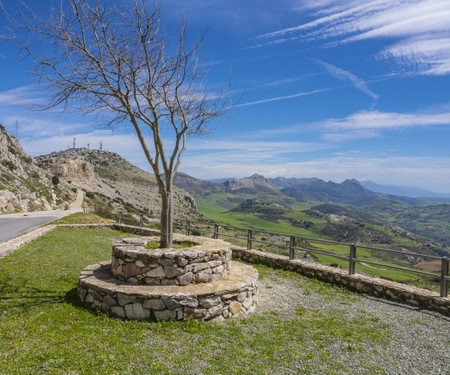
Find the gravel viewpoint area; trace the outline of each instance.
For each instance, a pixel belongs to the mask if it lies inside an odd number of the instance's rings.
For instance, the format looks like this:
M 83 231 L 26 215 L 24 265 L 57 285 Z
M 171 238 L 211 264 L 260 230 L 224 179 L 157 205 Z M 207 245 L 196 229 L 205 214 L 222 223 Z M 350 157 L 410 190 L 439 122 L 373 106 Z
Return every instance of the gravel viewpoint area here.
M 432 374 L 450 374 L 450 318 L 438 313 L 390 301 L 353 293 L 340 288 L 316 282 L 319 288 L 311 288 L 310 284 L 314 282 L 301 276 L 293 278 L 271 274 L 260 279 L 260 289 L 259 306 L 256 313 L 275 312 L 286 319 L 292 318 L 297 309 L 316 310 L 324 313 L 331 311 L 337 312 L 350 319 L 361 319 L 362 316 L 385 326 L 388 334 L 384 343 L 358 342 L 359 349 L 355 351 L 343 351 L 342 346 L 339 342 L 327 348 L 338 362 L 347 368 L 335 373 L 350 374 L 373 374 L 373 370 L 368 371 L 361 368 L 361 363 L 367 363 L 380 369 L 376 373 L 419 375 Z M 280 369 L 280 373 L 295 373 L 291 370 Z M 299 364 L 296 373 L 301 373 L 301 364 Z

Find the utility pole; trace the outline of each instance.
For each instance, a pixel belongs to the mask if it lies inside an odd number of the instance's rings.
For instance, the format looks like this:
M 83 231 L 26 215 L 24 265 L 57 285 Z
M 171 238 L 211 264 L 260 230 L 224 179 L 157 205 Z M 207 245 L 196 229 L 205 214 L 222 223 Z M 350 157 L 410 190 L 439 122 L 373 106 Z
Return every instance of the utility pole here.
M 102 151 L 103 150 L 103 146 L 102 141 L 100 141 L 99 146 L 99 151 Z
M 76 147 L 76 139 L 74 136 L 73 141 L 73 149 L 77 148 Z
M 18 122 L 16 118 L 15 125 L 15 136 L 17 140 L 18 138 Z

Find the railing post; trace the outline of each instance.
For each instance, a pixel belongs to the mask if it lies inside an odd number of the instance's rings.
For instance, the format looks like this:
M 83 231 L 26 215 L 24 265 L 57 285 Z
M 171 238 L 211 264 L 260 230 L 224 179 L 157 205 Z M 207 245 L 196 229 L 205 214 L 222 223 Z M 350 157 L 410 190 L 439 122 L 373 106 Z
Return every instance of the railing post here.
M 253 230 L 249 229 L 247 235 L 247 250 L 251 250 L 252 248 L 252 231 Z
M 220 225 L 216 224 L 214 226 L 214 233 L 213 237 L 214 239 L 218 239 L 219 235 L 219 226 Z
M 189 236 L 190 234 L 190 221 L 188 220 L 186 220 L 186 236 Z
M 350 247 L 349 266 L 349 275 L 353 275 L 355 272 L 355 266 L 356 250 L 356 246 L 353 244 L 351 244 Z
M 140 214 L 140 228 L 144 227 L 143 226 L 143 214 Z
M 118 215 L 118 224 L 121 225 L 122 217 L 121 213 L 119 210 L 117 217 Z
M 294 250 L 296 243 L 295 238 L 296 237 L 292 235 L 290 236 L 289 247 L 289 260 L 294 260 L 295 256 L 295 248 Z
M 442 257 L 441 262 L 441 279 L 440 296 L 443 297 L 447 297 L 448 295 L 448 281 L 446 277 L 448 276 L 449 266 L 449 259 L 446 257 Z

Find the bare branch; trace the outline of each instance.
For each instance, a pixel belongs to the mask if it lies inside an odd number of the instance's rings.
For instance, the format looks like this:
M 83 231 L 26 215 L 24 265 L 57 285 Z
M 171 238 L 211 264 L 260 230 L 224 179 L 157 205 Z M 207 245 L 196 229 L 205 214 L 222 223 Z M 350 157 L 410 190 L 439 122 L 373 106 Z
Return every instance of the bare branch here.
M 49 102 L 43 109 L 62 106 L 83 111 L 87 113 L 93 112 L 108 116 L 108 125 L 130 122 L 134 128 L 146 158 L 155 173 L 163 205 L 162 232 L 168 234 L 168 238 L 161 237 L 162 245 L 171 245 L 172 228 L 164 227 L 171 224 L 172 180 L 180 165 L 182 156 L 186 149 L 188 136 L 207 133 L 207 124 L 225 112 L 224 91 L 213 97 L 206 89 L 206 71 L 199 63 L 198 55 L 205 33 L 189 49 L 186 43 L 186 20 L 180 23 L 176 47 L 169 47 L 169 38 L 161 24 L 161 14 L 156 2 L 151 8 L 146 0 L 133 0 L 132 6 L 127 8 L 108 7 L 106 0 L 64 0 L 64 6 L 54 10 L 48 19 L 41 18 L 23 0 L 19 0 L 15 15 L 10 14 L 0 0 L 0 9 L 10 19 L 10 27 L 7 34 L 0 37 L 18 42 L 24 53 L 34 61 L 33 72 L 43 84 L 50 89 L 51 95 Z M 174 139 L 165 145 L 162 135 L 166 136 L 167 131 L 171 132 Z M 149 128 L 151 137 L 144 137 L 143 127 Z

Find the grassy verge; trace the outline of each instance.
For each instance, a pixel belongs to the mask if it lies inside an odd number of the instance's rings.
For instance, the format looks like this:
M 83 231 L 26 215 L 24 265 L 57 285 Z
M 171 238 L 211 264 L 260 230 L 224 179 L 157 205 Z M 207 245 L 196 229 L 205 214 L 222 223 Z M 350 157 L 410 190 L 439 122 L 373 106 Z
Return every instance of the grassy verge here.
M 383 346 L 388 338 L 388 327 L 361 311 L 351 318 L 344 315 L 338 308 L 330 310 L 306 309 L 292 300 L 293 316 L 285 317 L 274 312 L 257 313 L 248 319 L 217 324 L 192 321 L 161 323 L 127 321 L 110 317 L 106 313 L 90 311 L 79 305 L 76 290 L 79 272 L 87 265 L 110 258 L 112 241 L 130 234 L 98 229 L 78 229 L 58 228 L 52 232 L 0 260 L 0 374 L 100 374 L 169 374 L 173 373 L 210 374 L 321 373 L 346 373 L 346 358 L 350 351 L 359 354 L 352 360 L 368 373 L 387 373 L 383 369 L 367 363 L 366 358 L 376 355 L 377 346 Z M 349 302 L 353 298 L 360 298 L 347 291 L 310 280 L 293 273 L 258 266 L 262 279 L 292 278 L 307 293 L 318 293 L 327 298 Z M 366 353 L 367 347 L 374 348 Z
M 97 215 L 93 213 L 83 213 L 78 213 L 72 214 L 65 217 L 49 223 L 49 224 L 106 224 L 113 223 L 116 221 L 112 220 L 106 219 Z

